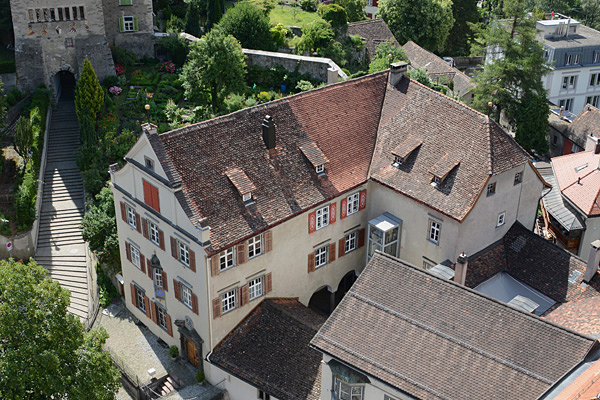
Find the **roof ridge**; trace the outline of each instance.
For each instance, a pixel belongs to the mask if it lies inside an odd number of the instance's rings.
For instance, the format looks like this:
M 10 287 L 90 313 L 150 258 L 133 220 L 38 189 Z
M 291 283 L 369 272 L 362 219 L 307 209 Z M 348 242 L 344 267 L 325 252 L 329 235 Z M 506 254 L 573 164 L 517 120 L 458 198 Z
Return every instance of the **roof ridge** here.
M 488 175 L 493 175 L 493 157 L 492 130 L 492 126 L 490 117 L 487 114 L 486 119 L 486 123 L 487 127 L 486 132 L 487 134 L 489 151 L 488 154 Z

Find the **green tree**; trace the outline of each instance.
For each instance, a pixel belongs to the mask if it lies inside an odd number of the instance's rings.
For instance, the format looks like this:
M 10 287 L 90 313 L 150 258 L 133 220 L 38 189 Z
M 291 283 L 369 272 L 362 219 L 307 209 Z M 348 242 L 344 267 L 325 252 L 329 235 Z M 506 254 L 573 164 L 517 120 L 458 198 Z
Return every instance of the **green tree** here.
M 3 90 L 3 83 L 0 79 L 0 128 L 3 128 L 6 124 L 6 118 L 7 106 L 6 97 Z
M 433 88 L 433 84 L 425 68 L 415 68 L 408 71 L 407 74 L 408 77 L 422 84 L 431 88 Z
M 185 22 L 185 32 L 196 37 L 201 37 L 200 19 L 201 13 L 199 4 L 194 1 L 190 1 L 188 5 Z
M 448 36 L 445 47 L 447 54 L 454 55 L 469 55 L 469 40 L 472 40 L 473 32 L 471 29 L 470 24 L 478 22 L 480 17 L 477 5 L 478 1 L 476 0 L 453 0 L 452 11 L 455 22 Z
M 32 149 L 34 142 L 34 135 L 40 113 L 38 108 L 34 108 L 28 117 L 24 115 L 20 116 L 15 125 L 14 142 L 15 149 L 18 155 L 25 160 L 26 165 L 29 158 L 29 153 Z
M 454 23 L 454 18 L 452 12 L 452 0 L 382 0 L 379 4 L 379 13 L 391 30 L 396 38 L 400 43 L 404 43 L 410 40 L 431 51 L 439 51 L 443 49 L 450 31 Z
M 581 18 L 583 23 L 588 26 L 596 30 L 600 30 L 600 1 L 596 0 L 581 0 Z
M 82 140 L 84 144 L 93 145 L 97 142 L 95 127 L 96 117 L 98 113 L 101 109 L 104 103 L 104 92 L 98 80 L 95 72 L 90 61 L 85 58 L 81 76 L 75 88 L 75 101 L 76 111 L 81 128 Z
M 243 48 L 263 50 L 274 50 L 275 46 L 270 31 L 271 26 L 268 18 L 262 10 L 252 3 L 246 2 L 240 2 L 227 11 L 217 26 L 221 27 L 224 33 L 235 37 L 240 43 Z
M 337 4 L 341 6 L 346 10 L 349 23 L 350 22 L 354 22 L 364 20 L 366 16 L 365 15 L 364 10 L 366 6 L 366 0 L 334 0 L 333 4 Z
M 205 26 L 207 30 L 211 30 L 215 25 L 219 23 L 225 11 L 224 2 L 223 0 L 208 0 L 207 5 L 207 20 Z
M 327 47 L 334 38 L 334 34 L 329 23 L 325 21 L 313 21 L 303 26 L 302 31 L 302 35 L 297 45 L 297 50 L 299 54 L 316 51 L 317 49 Z
M 331 27 L 335 29 L 340 28 L 347 28 L 348 18 L 347 12 L 342 6 L 335 4 L 331 4 L 327 5 L 323 5 L 318 8 L 318 12 L 324 20 L 330 23 Z
M 389 40 L 381 43 L 377 46 L 376 50 L 376 54 L 369 65 L 369 73 L 372 73 L 384 70 L 389 68 L 390 64 L 395 62 L 402 61 L 408 61 L 408 60 L 402 48 L 397 45 L 393 41 Z
M 239 93 L 245 89 L 245 66 L 244 55 L 240 44 L 233 36 L 227 35 L 219 28 L 215 28 L 200 40 L 192 45 L 189 55 L 189 60 L 184 66 L 180 77 L 187 98 L 200 103 L 205 97 L 206 93 L 210 94 L 212 108 L 215 113 L 219 110 L 225 97 L 231 93 Z
M 94 201 L 88 204 L 89 209 L 85 214 L 82 220 L 81 225 L 83 239 L 89 243 L 89 247 L 98 257 L 100 263 L 105 264 L 116 270 L 120 270 L 120 256 L 113 196 L 111 189 L 105 186 L 95 197 Z
M 114 399 L 119 386 L 120 373 L 113 365 L 110 355 L 101 349 L 108 336 L 104 330 L 86 333 L 82 323 L 67 311 L 70 293 L 56 282 L 52 282 L 47 276 L 47 271 L 32 260 L 25 264 L 12 260 L 0 262 L 0 399 L 81 399 L 104 400 Z
M 283 24 L 279 23 L 271 28 L 270 27 L 270 31 L 272 39 L 276 47 L 280 47 L 285 45 L 285 40 L 287 35 L 289 31 Z
M 546 139 L 549 111 L 547 104 L 546 92 L 541 78 L 551 70 L 545 63 L 543 47 L 536 39 L 535 20 L 527 17 L 523 0 L 505 0 L 503 12 L 510 18 L 508 22 L 492 24 L 484 33 L 484 40 L 489 49 L 500 49 L 502 56 L 489 58 L 484 69 L 477 77 L 477 85 L 474 91 L 475 96 L 472 106 L 484 113 L 490 113 L 492 117 L 498 121 L 501 115 L 505 116 L 510 125 L 516 133 L 517 141 L 528 151 L 533 149 L 540 153 L 545 153 L 548 145 Z M 489 102 L 493 103 L 493 108 L 488 107 Z

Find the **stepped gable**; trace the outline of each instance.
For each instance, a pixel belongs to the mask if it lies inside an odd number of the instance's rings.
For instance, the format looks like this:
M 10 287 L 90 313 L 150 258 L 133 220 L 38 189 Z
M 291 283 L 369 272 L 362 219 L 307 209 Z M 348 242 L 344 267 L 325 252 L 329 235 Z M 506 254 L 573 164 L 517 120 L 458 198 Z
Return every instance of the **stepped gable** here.
M 461 222 L 474 205 L 490 176 L 498 174 L 529 161 L 529 156 L 504 130 L 486 116 L 452 99 L 409 79 L 402 79 L 395 89 L 388 85 L 379 128 L 379 133 L 370 172 L 371 178 L 391 188 L 431 207 Z M 410 135 L 415 135 L 422 139 L 422 144 L 414 150 L 399 168 L 392 166 L 394 159 L 393 150 L 409 139 Z M 449 171 L 439 187 L 432 186 L 433 168 L 439 161 L 450 157 L 456 166 Z
M 593 339 L 562 328 L 533 315 L 518 310 L 484 295 L 379 252 L 371 260 L 354 285 L 313 339 L 311 345 L 348 365 L 416 398 L 477 400 L 484 399 L 537 399 L 583 361 L 596 347 Z
M 199 218 L 205 218 L 211 228 L 212 251 L 220 250 L 349 190 L 367 180 L 387 78 L 387 71 L 357 79 L 344 82 L 246 109 L 221 117 L 175 130 L 158 136 L 160 144 L 151 141 L 153 148 L 165 156 L 158 156 L 172 176 L 181 178 L 183 192 L 197 212 Z M 226 175 L 228 168 L 240 168 L 257 189 L 252 192 L 254 203 L 245 205 L 239 192 Z M 298 147 L 311 140 L 320 148 L 329 161 L 326 166 L 326 175 L 318 177 L 312 165 Z M 262 123 L 267 114 L 274 119 L 277 148 L 268 151 L 262 136 Z

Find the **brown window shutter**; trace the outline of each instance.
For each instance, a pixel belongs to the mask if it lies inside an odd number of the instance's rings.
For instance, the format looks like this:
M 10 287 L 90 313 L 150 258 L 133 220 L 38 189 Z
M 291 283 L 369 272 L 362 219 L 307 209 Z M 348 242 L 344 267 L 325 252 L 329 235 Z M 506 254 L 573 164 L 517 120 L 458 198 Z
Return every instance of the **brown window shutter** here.
M 265 252 L 270 252 L 272 249 L 273 244 L 272 241 L 272 231 L 267 231 L 269 232 L 265 232 L 264 236 L 265 242 Z
M 131 282 L 130 286 L 131 290 L 131 301 L 134 307 L 136 306 L 136 292 L 135 287 Z
M 365 245 L 365 228 L 363 228 L 358 231 L 358 240 L 357 247 L 359 248 Z
M 216 298 L 212 300 L 213 315 L 213 319 L 215 319 L 221 316 L 222 307 L 221 298 L 219 297 Z
M 265 294 L 269 294 L 272 290 L 272 273 L 269 273 L 265 275 Z
M 196 265 L 195 256 L 195 252 L 190 249 L 189 251 L 190 265 L 190 269 L 194 272 L 196 272 Z
M 308 256 L 308 273 L 314 272 L 315 270 L 315 254 L 314 252 L 310 252 Z
M 130 243 L 129 242 L 125 242 L 126 252 L 126 257 L 129 262 L 133 261 L 132 260 L 131 253 Z
M 166 291 L 164 292 L 168 292 L 168 279 L 166 271 L 163 270 L 162 273 L 163 285 L 163 289 Z
M 141 221 L 140 215 L 136 212 L 135 214 L 136 228 L 139 234 L 140 233 L 142 232 Z
M 148 297 L 144 295 L 144 303 L 145 307 L 146 315 L 148 318 L 152 318 L 152 314 L 151 312 L 149 299 Z
M 211 276 L 217 276 L 219 273 L 219 254 L 218 254 L 211 256 L 211 264 L 210 262 L 211 268 Z
M 179 287 L 179 283 L 177 280 L 173 279 L 173 283 L 174 293 L 176 299 L 181 302 L 181 299 Z
M 338 258 L 339 258 L 345 255 L 345 238 L 343 238 L 339 240 L 338 245 Z
M 178 255 L 177 242 L 175 238 L 171 236 L 170 239 L 171 248 L 171 252 L 172 256 L 176 259 L 178 259 Z
M 146 274 L 146 259 L 144 255 L 140 253 L 140 266 L 142 273 Z
M 173 335 L 171 318 L 169 314 L 165 314 L 165 316 L 167 332 L 172 338 Z
M 243 286 L 242 286 L 240 290 L 240 307 L 244 306 L 244 305 L 249 303 L 249 285 L 247 284 Z
M 310 234 L 316 231 L 316 211 L 313 212 L 308 214 L 308 230 L 309 234 Z
M 157 311 L 157 307 L 156 303 L 152 302 L 152 306 L 153 310 L 152 315 L 152 319 L 155 324 L 158 324 L 157 317 L 158 312 Z
M 141 218 L 142 232 L 144 238 L 149 239 L 148 224 L 148 223 L 147 219 L 143 218 Z
M 153 267 L 152 269 L 150 259 L 146 259 L 147 266 L 147 270 L 148 276 L 152 281 L 153 279 Z
M 337 204 L 338 203 L 334 202 L 330 204 L 329 223 L 329 224 L 333 224 L 336 222 L 337 216 Z
M 340 215 L 340 219 L 343 219 L 347 217 L 347 198 L 343 199 L 341 202 L 340 208 L 341 206 Z
M 123 221 L 127 222 L 127 218 L 126 207 L 124 202 L 120 202 L 121 214 Z
M 159 245 L 161 249 L 162 250 L 164 251 L 165 250 L 165 246 L 164 233 L 163 231 L 159 229 Z
M 197 297 L 193 292 L 192 295 L 192 311 L 196 314 L 198 315 L 198 301 Z
M 246 243 L 245 241 L 242 243 L 237 245 L 236 247 L 236 251 L 237 263 L 238 265 L 242 264 L 246 262 Z
M 332 263 L 336 258 L 336 247 L 335 242 L 333 243 L 331 243 L 329 247 L 329 261 L 327 262 Z
M 359 201 L 359 210 L 362 210 L 366 208 L 367 190 L 365 189 L 360 192 Z

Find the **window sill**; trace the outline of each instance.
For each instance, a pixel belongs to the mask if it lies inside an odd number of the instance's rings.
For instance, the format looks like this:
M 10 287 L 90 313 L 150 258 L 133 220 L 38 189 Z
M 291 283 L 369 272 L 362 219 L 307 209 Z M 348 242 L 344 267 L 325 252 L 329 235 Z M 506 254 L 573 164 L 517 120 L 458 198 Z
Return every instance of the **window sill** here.
M 505 224 L 504 222 L 503 224 L 497 225 L 496 228 L 500 228 L 504 226 Z
M 230 313 L 238 308 L 237 306 L 231 309 L 226 311 L 222 311 L 221 314 L 222 316 L 227 314 Z
M 329 222 L 327 225 L 324 225 L 320 227 L 316 227 L 315 231 L 317 231 L 326 227 L 329 226 Z
M 219 274 L 229 270 L 233 268 L 234 268 L 235 265 L 233 265 L 228 267 L 227 267 L 223 269 L 219 269 Z
M 434 240 L 427 238 L 429 239 L 425 239 L 429 242 L 437 246 L 439 246 L 439 239 L 438 241 L 434 241 Z
M 249 255 L 248 257 L 248 261 L 256 258 L 259 257 L 265 253 L 260 253 L 255 255 L 254 255 L 250 257 Z

